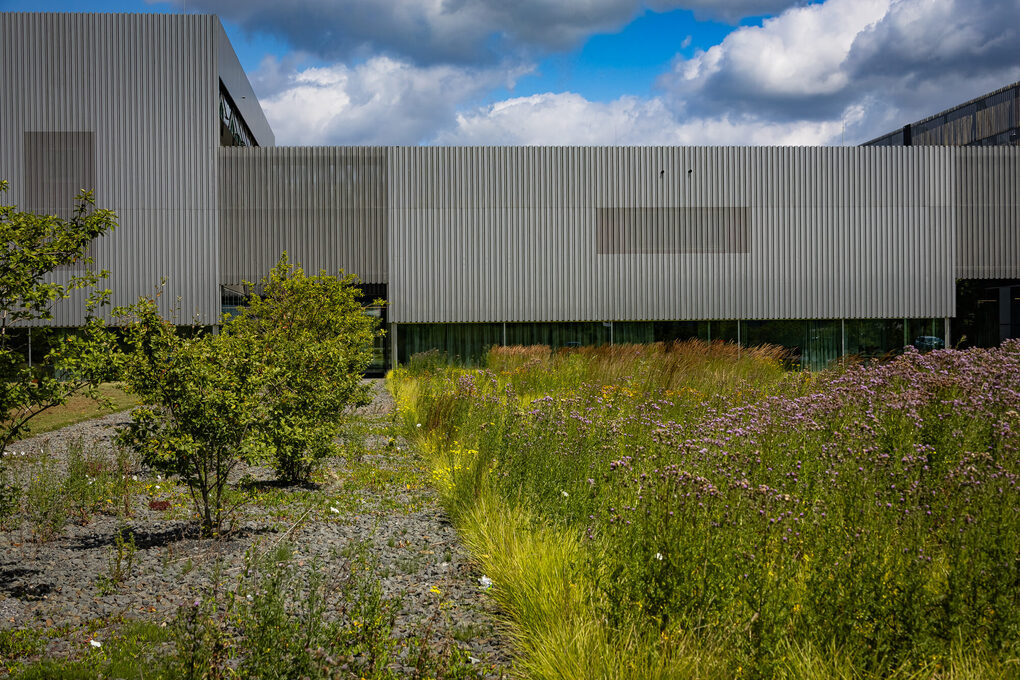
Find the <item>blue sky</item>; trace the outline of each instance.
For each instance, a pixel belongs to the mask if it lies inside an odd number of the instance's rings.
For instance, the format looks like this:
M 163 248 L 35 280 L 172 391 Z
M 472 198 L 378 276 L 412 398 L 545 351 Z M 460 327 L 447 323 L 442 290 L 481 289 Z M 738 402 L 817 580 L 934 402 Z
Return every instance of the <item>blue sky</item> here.
M 521 79 L 514 92 L 519 96 L 566 90 L 577 92 L 594 101 L 609 101 L 623 95 L 651 91 L 659 74 L 676 55 L 690 56 L 698 49 L 707 49 L 721 41 L 734 27 L 719 21 L 697 21 L 690 10 L 676 10 L 669 12 L 646 11 L 618 31 L 594 34 L 576 49 L 546 57 L 538 64 L 536 73 Z
M 946 107 L 1020 79 L 1020 0 L 516 0 L 209 0 L 83 0 L 0 0 L 5 11 L 201 12 L 219 14 L 281 144 L 854 144 Z

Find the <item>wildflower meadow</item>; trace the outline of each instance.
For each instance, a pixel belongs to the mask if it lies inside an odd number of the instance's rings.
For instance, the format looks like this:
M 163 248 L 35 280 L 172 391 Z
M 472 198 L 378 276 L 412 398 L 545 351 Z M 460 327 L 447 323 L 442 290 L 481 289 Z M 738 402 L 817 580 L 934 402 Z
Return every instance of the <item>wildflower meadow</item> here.
M 553 353 L 546 348 L 493 348 L 486 369 L 466 370 L 429 361 L 400 368 L 389 377 L 407 430 L 429 456 L 448 509 L 493 584 L 492 591 L 510 615 L 526 670 L 536 677 L 790 677 L 1016 677 L 1020 671 L 1020 342 L 1013 340 L 998 348 L 905 353 L 886 363 L 849 362 L 818 373 L 790 371 L 783 349 L 700 343 L 590 348 Z

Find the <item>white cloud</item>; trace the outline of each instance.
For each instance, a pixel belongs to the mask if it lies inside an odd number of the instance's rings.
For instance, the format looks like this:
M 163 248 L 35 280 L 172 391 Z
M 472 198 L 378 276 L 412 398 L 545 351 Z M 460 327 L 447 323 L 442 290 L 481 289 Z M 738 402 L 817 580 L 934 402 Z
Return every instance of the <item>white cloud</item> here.
M 748 117 L 678 118 L 660 98 L 623 97 L 607 103 L 593 102 L 575 93 L 547 93 L 526 97 L 516 98 L 458 113 L 454 125 L 438 134 L 434 141 L 441 144 L 572 145 L 815 145 L 829 142 L 839 135 L 840 122 L 775 122 Z
M 340 64 L 327 67 L 313 67 L 282 74 L 281 63 L 271 58 L 266 59 L 255 76 L 255 81 L 270 80 L 275 84 L 275 92 L 260 102 L 276 134 L 277 143 L 282 145 L 363 144 L 416 144 L 432 136 L 435 130 L 451 121 L 457 108 L 476 98 L 482 93 L 501 86 L 508 86 L 527 69 L 512 66 L 486 69 L 449 66 L 421 67 L 386 57 L 375 57 L 355 66 Z
M 445 63 L 491 63 L 500 61 L 504 55 L 524 49 L 557 50 L 572 48 L 593 33 L 619 29 L 639 12 L 641 0 L 516 0 L 510 3 L 503 0 L 296 0 L 281 3 L 277 0 L 188 0 L 188 6 L 216 13 L 250 31 L 281 37 L 295 48 L 328 59 L 347 60 L 385 53 L 422 64 Z M 181 6 L 185 0 L 170 0 Z
M 756 27 L 742 27 L 732 32 L 719 44 L 688 59 L 677 58 L 670 72 L 659 78 L 672 110 L 699 118 L 742 116 L 777 122 L 814 121 L 846 121 L 847 140 L 861 141 L 1020 79 L 1020 0 L 828 0 L 824 3 L 792 8 Z
M 880 20 L 860 33 L 855 40 L 848 62 L 855 77 L 880 76 L 921 80 L 937 78 L 941 75 L 970 73 L 978 75 L 1007 67 L 1016 67 L 1020 61 L 1020 0 L 893 0 L 889 10 Z
M 732 32 L 719 44 L 688 59 L 678 58 L 671 73 L 661 78 L 661 83 L 673 96 L 674 105 L 698 115 L 718 114 L 732 111 L 770 115 L 779 119 L 826 118 L 842 110 L 845 103 L 837 96 L 848 87 L 851 78 L 844 65 L 855 39 L 862 31 L 882 18 L 888 9 L 889 0 L 830 0 L 823 4 L 793 8 L 757 27 L 745 27 Z

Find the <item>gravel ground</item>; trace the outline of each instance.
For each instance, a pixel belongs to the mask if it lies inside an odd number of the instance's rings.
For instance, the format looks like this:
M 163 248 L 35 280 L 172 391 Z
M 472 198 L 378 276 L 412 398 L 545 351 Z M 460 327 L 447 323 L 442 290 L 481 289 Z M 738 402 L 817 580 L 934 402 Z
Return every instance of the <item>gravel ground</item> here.
M 296 565 L 318 565 L 327 583 L 340 581 L 351 563 L 341 556 L 350 546 L 361 546 L 361 554 L 369 556 L 386 596 L 398 596 L 403 603 L 394 632 L 398 638 L 427 632 L 438 644 L 457 644 L 486 668 L 486 677 L 503 677 L 513 669 L 509 646 L 500 633 L 496 607 L 480 584 L 480 578 L 427 481 L 427 475 L 399 438 L 390 437 L 389 426 L 394 403 L 380 381 L 373 381 L 374 403 L 358 411 L 360 427 L 353 437 L 361 456 L 330 460 L 316 487 L 276 487 L 269 469 L 239 467 L 233 481 L 247 480 L 259 500 L 241 507 L 227 536 L 216 540 L 200 538 L 184 488 L 131 463 L 130 517 L 123 516 L 124 496 L 108 499 L 103 513 L 92 515 L 87 522 L 69 522 L 53 540 L 40 541 L 29 520 L 0 533 L 0 628 L 49 628 L 48 657 L 76 656 L 86 649 L 91 638 L 113 633 L 109 623 L 138 618 L 163 623 L 172 620 L 178 607 L 209 586 L 214 571 L 228 582 L 243 570 L 248 549 L 266 552 L 283 540 L 292 543 Z M 20 442 L 11 448 L 10 467 L 25 483 L 39 464 L 61 472 L 66 468 L 67 452 L 79 440 L 91 445 L 95 455 L 115 456 L 111 439 L 115 428 L 128 418 L 122 412 Z M 128 574 L 119 584 L 111 582 L 118 552 L 116 537 L 123 526 L 136 544 Z

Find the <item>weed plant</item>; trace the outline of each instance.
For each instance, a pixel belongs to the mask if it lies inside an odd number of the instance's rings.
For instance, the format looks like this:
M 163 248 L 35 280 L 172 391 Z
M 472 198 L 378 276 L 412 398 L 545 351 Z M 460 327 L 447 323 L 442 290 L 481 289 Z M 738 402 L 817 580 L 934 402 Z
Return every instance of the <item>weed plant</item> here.
M 137 551 L 137 547 L 134 534 L 123 522 L 118 528 L 114 536 L 114 544 L 111 550 L 108 573 L 110 581 L 116 586 L 122 585 L 132 574 L 134 570 L 134 562 Z
M 554 602 L 565 578 L 584 599 L 583 615 L 552 619 L 573 622 L 573 647 L 583 638 L 594 654 L 619 655 L 609 665 L 624 669 L 651 658 L 682 675 L 692 670 L 673 651 L 682 646 L 685 659 L 699 658 L 697 675 L 727 677 L 972 677 L 1017 675 L 1020 652 L 1020 415 L 1020 341 L 1006 341 L 999 349 L 907 353 L 886 364 L 851 364 L 815 374 L 787 372 L 781 350 L 690 342 L 668 345 L 607 347 L 556 352 L 520 348 L 494 349 L 487 370 L 396 371 L 390 376 L 407 436 L 415 437 L 434 460 L 434 478 L 456 521 L 478 539 L 517 515 L 532 532 L 555 532 L 551 546 L 579 539 L 583 549 L 565 563 L 560 581 L 532 584 L 523 570 L 507 572 L 503 588 L 543 594 Z M 571 676 L 570 663 L 529 641 L 524 646 L 537 677 Z M 538 612 L 511 606 L 525 639 L 544 636 Z M 489 553 L 482 540 L 477 549 L 485 568 L 499 566 Z M 535 554 L 534 570 L 543 570 L 541 553 Z
M 86 447 L 82 439 L 69 441 L 67 449 L 67 467 L 66 474 L 62 482 L 65 498 L 71 515 L 83 525 L 88 523 L 93 515 L 101 511 L 109 498 L 115 475 L 110 468 L 107 457 L 93 447 Z
M 28 520 L 32 531 L 37 541 L 46 542 L 57 537 L 62 531 L 68 519 L 67 493 L 60 475 L 52 463 L 44 454 L 43 460 L 35 463 L 31 469 L 23 500 L 23 514 Z
M 18 513 L 22 492 L 22 488 L 11 472 L 7 464 L 3 462 L 0 466 L 0 529 L 7 530 L 14 528 L 20 518 Z M 5 457 L 10 454 L 0 451 L 0 456 Z
M 129 517 L 132 512 L 132 499 L 140 484 L 134 474 L 135 466 L 129 451 L 118 449 L 115 456 L 94 445 L 87 445 L 81 438 L 68 441 L 65 466 L 58 464 L 53 454 L 47 449 L 36 455 L 11 457 L 11 462 L 6 466 L 7 488 L 12 490 L 9 501 L 13 506 L 0 513 L 0 527 L 11 528 L 26 520 L 36 540 L 44 543 L 59 536 L 69 521 L 87 525 L 97 513 Z
M 481 678 L 465 652 L 433 639 L 428 628 L 421 634 L 399 641 L 392 632 L 401 604 L 400 598 L 384 596 L 368 546 L 357 544 L 333 556 L 343 567 L 338 581 L 326 582 L 316 561 L 302 568 L 290 544 L 280 543 L 265 551 L 256 546 L 247 552 L 244 569 L 234 583 L 227 582 L 224 571 L 214 570 L 207 588 L 196 594 L 193 602 L 181 606 L 168 626 L 127 622 L 76 660 L 46 660 L 22 667 L 7 665 L 14 678 L 147 678 L 153 680 L 210 680 L 222 678 L 261 680 L 338 679 L 395 680 L 399 678 Z M 38 653 L 43 648 L 39 632 L 0 633 L 0 650 L 20 655 Z

